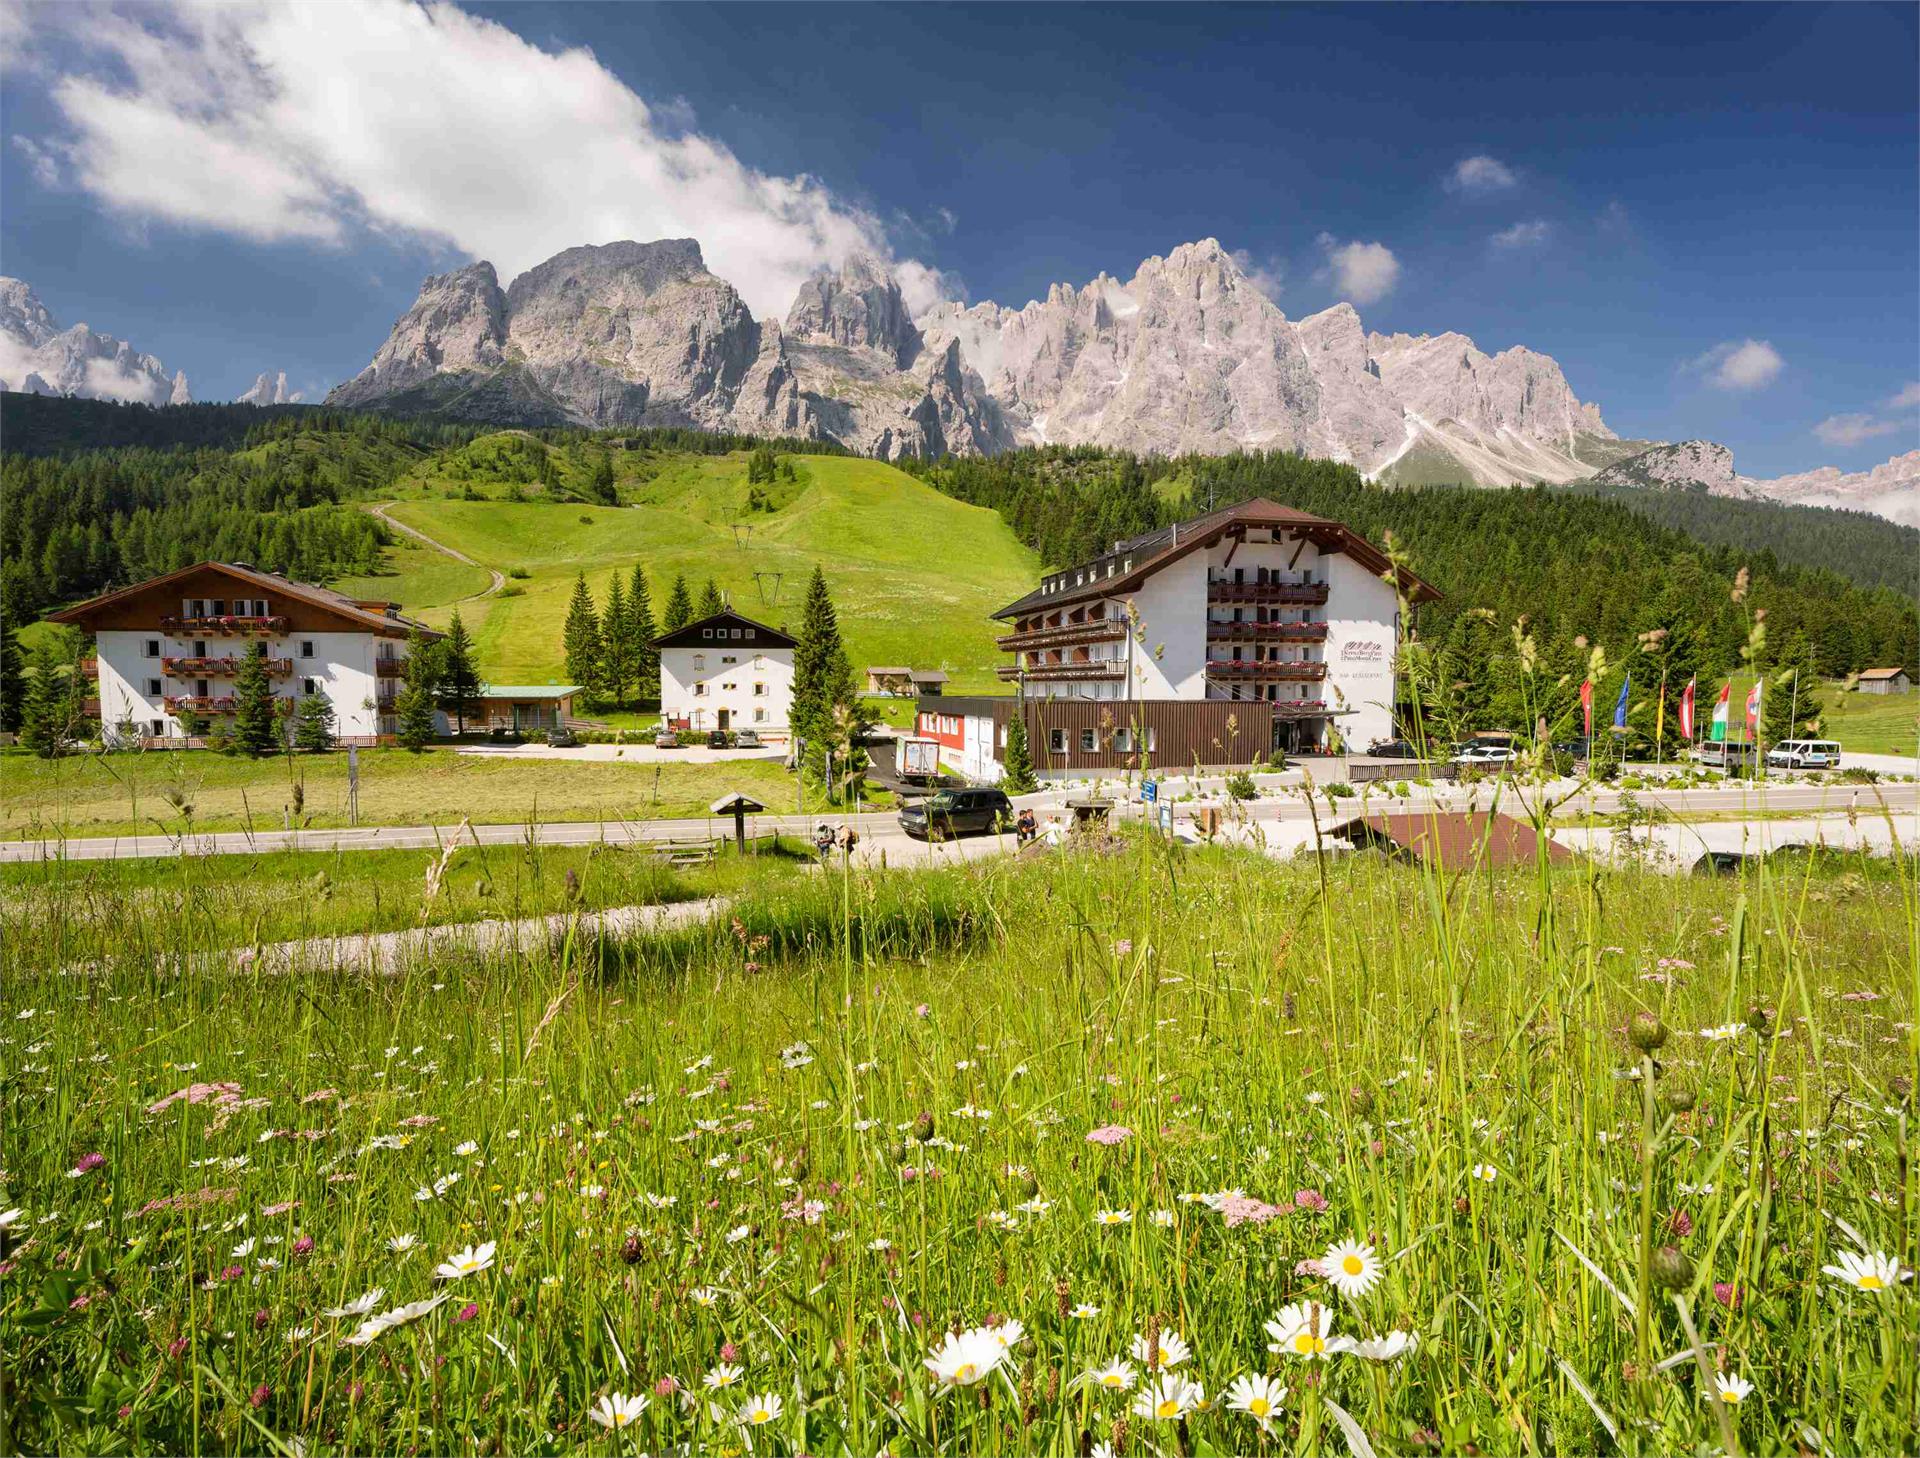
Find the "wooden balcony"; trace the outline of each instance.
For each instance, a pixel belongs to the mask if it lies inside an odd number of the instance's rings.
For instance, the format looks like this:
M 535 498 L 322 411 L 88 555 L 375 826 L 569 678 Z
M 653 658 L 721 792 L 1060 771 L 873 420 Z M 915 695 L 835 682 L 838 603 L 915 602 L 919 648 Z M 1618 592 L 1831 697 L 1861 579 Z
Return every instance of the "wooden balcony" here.
M 164 698 L 165 708 L 176 714 L 186 712 L 201 714 L 230 714 L 236 712 L 237 700 L 233 695 L 169 695 Z
M 1081 622 L 1016 631 L 996 638 L 997 646 L 1003 650 L 1016 652 L 1107 641 L 1120 641 L 1126 636 L 1127 624 L 1121 619 L 1098 619 Z
M 375 662 L 376 666 L 376 676 L 381 679 L 396 679 L 404 676 L 406 669 L 406 660 L 399 658 L 377 658 Z
M 1316 682 L 1325 679 L 1327 666 L 1324 662 L 1274 661 L 1232 659 L 1228 660 L 1208 660 L 1205 666 L 1206 675 L 1210 678 L 1222 680 L 1268 682 Z
M 169 675 L 183 677 L 231 677 L 237 674 L 245 660 L 241 657 L 226 656 L 222 657 L 162 657 L 163 672 Z M 292 660 L 284 658 L 270 658 L 265 660 L 268 673 L 272 676 L 282 677 L 292 674 Z
M 78 670 L 80 675 L 85 678 L 97 680 L 99 673 L 99 669 L 97 656 L 88 656 L 80 659 L 78 663 Z
M 289 629 L 289 619 L 281 615 L 256 616 L 222 615 L 207 617 L 189 617 L 163 616 L 160 621 L 162 630 L 166 633 L 183 636 L 240 636 L 285 634 Z
M 1326 641 L 1329 625 L 1323 622 L 1285 623 L 1234 622 L 1230 623 L 1209 623 L 1207 633 L 1208 641 L 1281 642 L 1309 643 Z
M 1328 586 L 1324 584 L 1299 584 L 1210 582 L 1208 586 L 1208 601 L 1212 604 L 1252 603 L 1298 605 L 1324 605 L 1328 600 Z
M 1061 663 L 1028 667 L 1002 666 L 996 670 L 998 677 L 1004 681 L 1017 681 L 1021 679 L 1067 681 L 1101 681 L 1122 679 L 1125 673 L 1125 664 L 1118 660 L 1089 661 Z

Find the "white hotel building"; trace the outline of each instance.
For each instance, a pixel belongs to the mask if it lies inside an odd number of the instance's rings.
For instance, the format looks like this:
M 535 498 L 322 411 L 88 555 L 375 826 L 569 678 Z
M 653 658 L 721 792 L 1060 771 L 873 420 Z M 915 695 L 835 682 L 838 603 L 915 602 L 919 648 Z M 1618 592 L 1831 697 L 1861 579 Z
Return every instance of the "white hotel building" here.
M 998 675 L 1019 688 L 1037 768 L 1067 773 L 1122 767 L 1147 748 L 1159 764 L 1243 764 L 1270 752 L 1311 753 L 1392 737 L 1400 596 L 1414 603 L 1438 597 L 1434 588 L 1402 569 L 1397 577 L 1386 555 L 1344 525 L 1258 498 L 1122 542 L 1097 559 L 1049 574 L 1035 589 L 994 615 L 1013 626 L 998 642 L 1015 657 Z M 1014 698 L 945 698 L 921 700 L 920 728 L 954 753 L 950 762 L 974 778 L 995 779 Z
M 53 621 L 75 625 L 94 636 L 100 722 L 109 734 L 128 727 L 144 743 L 183 745 L 186 724 L 197 718 L 216 728 L 235 711 L 234 680 L 250 643 L 263 642 L 274 695 L 289 716 L 299 699 L 325 692 L 333 708 L 339 743 L 371 745 L 398 731 L 393 707 L 404 671 L 407 635 L 419 625 L 399 615 L 397 604 L 353 598 L 242 564 L 205 562 L 110 592 L 50 616 Z M 428 641 L 443 636 L 421 628 Z
M 781 631 L 728 610 L 655 638 L 661 677 L 660 710 L 665 725 L 695 731 L 738 731 L 746 729 L 783 738 L 788 731 L 793 692 L 795 639 Z

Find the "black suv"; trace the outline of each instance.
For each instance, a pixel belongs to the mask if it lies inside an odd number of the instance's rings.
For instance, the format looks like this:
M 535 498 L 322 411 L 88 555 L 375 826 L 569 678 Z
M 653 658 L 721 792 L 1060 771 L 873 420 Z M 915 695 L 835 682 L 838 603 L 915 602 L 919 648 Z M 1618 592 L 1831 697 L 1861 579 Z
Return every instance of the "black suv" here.
M 1011 829 L 1015 813 L 1006 794 L 996 789 L 956 789 L 940 791 L 924 801 L 904 806 L 898 817 L 901 827 L 911 836 L 933 840 L 974 833 L 996 833 Z

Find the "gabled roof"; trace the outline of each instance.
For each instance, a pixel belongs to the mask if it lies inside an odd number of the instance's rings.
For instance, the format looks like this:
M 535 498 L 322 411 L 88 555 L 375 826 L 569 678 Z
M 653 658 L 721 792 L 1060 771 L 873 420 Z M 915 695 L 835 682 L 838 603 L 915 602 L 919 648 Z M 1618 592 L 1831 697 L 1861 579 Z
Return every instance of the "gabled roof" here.
M 724 640 L 730 643 L 751 644 L 758 648 L 791 648 L 796 646 L 796 640 L 782 631 L 728 609 L 653 639 L 655 648 L 712 647 Z
M 429 641 L 445 636 L 417 621 L 370 608 L 364 600 L 357 600 L 328 588 L 298 581 L 246 565 L 207 560 L 108 592 L 48 616 L 49 620 L 86 627 L 87 619 L 99 611 L 146 591 L 163 588 L 175 581 L 206 570 L 216 572 L 254 589 L 280 594 L 327 610 L 374 629 L 420 630 Z
M 559 700 L 579 693 L 582 686 L 565 684 L 551 685 L 519 685 L 486 683 L 477 698 L 489 699 Z
M 1079 570 L 1088 572 L 1085 583 L 1045 591 L 1045 583 L 993 614 L 996 619 L 1012 618 L 1023 612 L 1127 593 L 1139 587 L 1149 576 L 1228 532 L 1249 527 L 1277 527 L 1300 534 L 1327 550 L 1345 553 L 1373 573 L 1384 574 L 1393 567 L 1385 553 L 1343 524 L 1262 498 L 1256 498 L 1114 544 L 1114 549 L 1090 563 L 1082 563 L 1046 576 L 1064 582 Z M 1437 600 L 1442 594 L 1412 572 L 1396 570 L 1401 590 L 1414 601 Z
M 1861 680 L 1869 680 L 1873 681 L 1890 680 L 1906 673 L 1905 668 L 1893 667 L 1881 667 L 1861 670 L 1857 676 Z

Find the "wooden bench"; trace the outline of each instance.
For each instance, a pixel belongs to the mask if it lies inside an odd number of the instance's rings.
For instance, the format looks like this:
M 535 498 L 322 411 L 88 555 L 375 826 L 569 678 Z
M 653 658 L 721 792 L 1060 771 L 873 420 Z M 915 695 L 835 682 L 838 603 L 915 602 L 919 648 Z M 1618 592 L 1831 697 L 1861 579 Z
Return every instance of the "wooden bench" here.
M 684 868 L 711 864 L 718 852 L 721 842 L 713 838 L 695 839 L 662 839 L 645 841 L 645 848 L 649 853 L 662 857 L 673 867 Z

